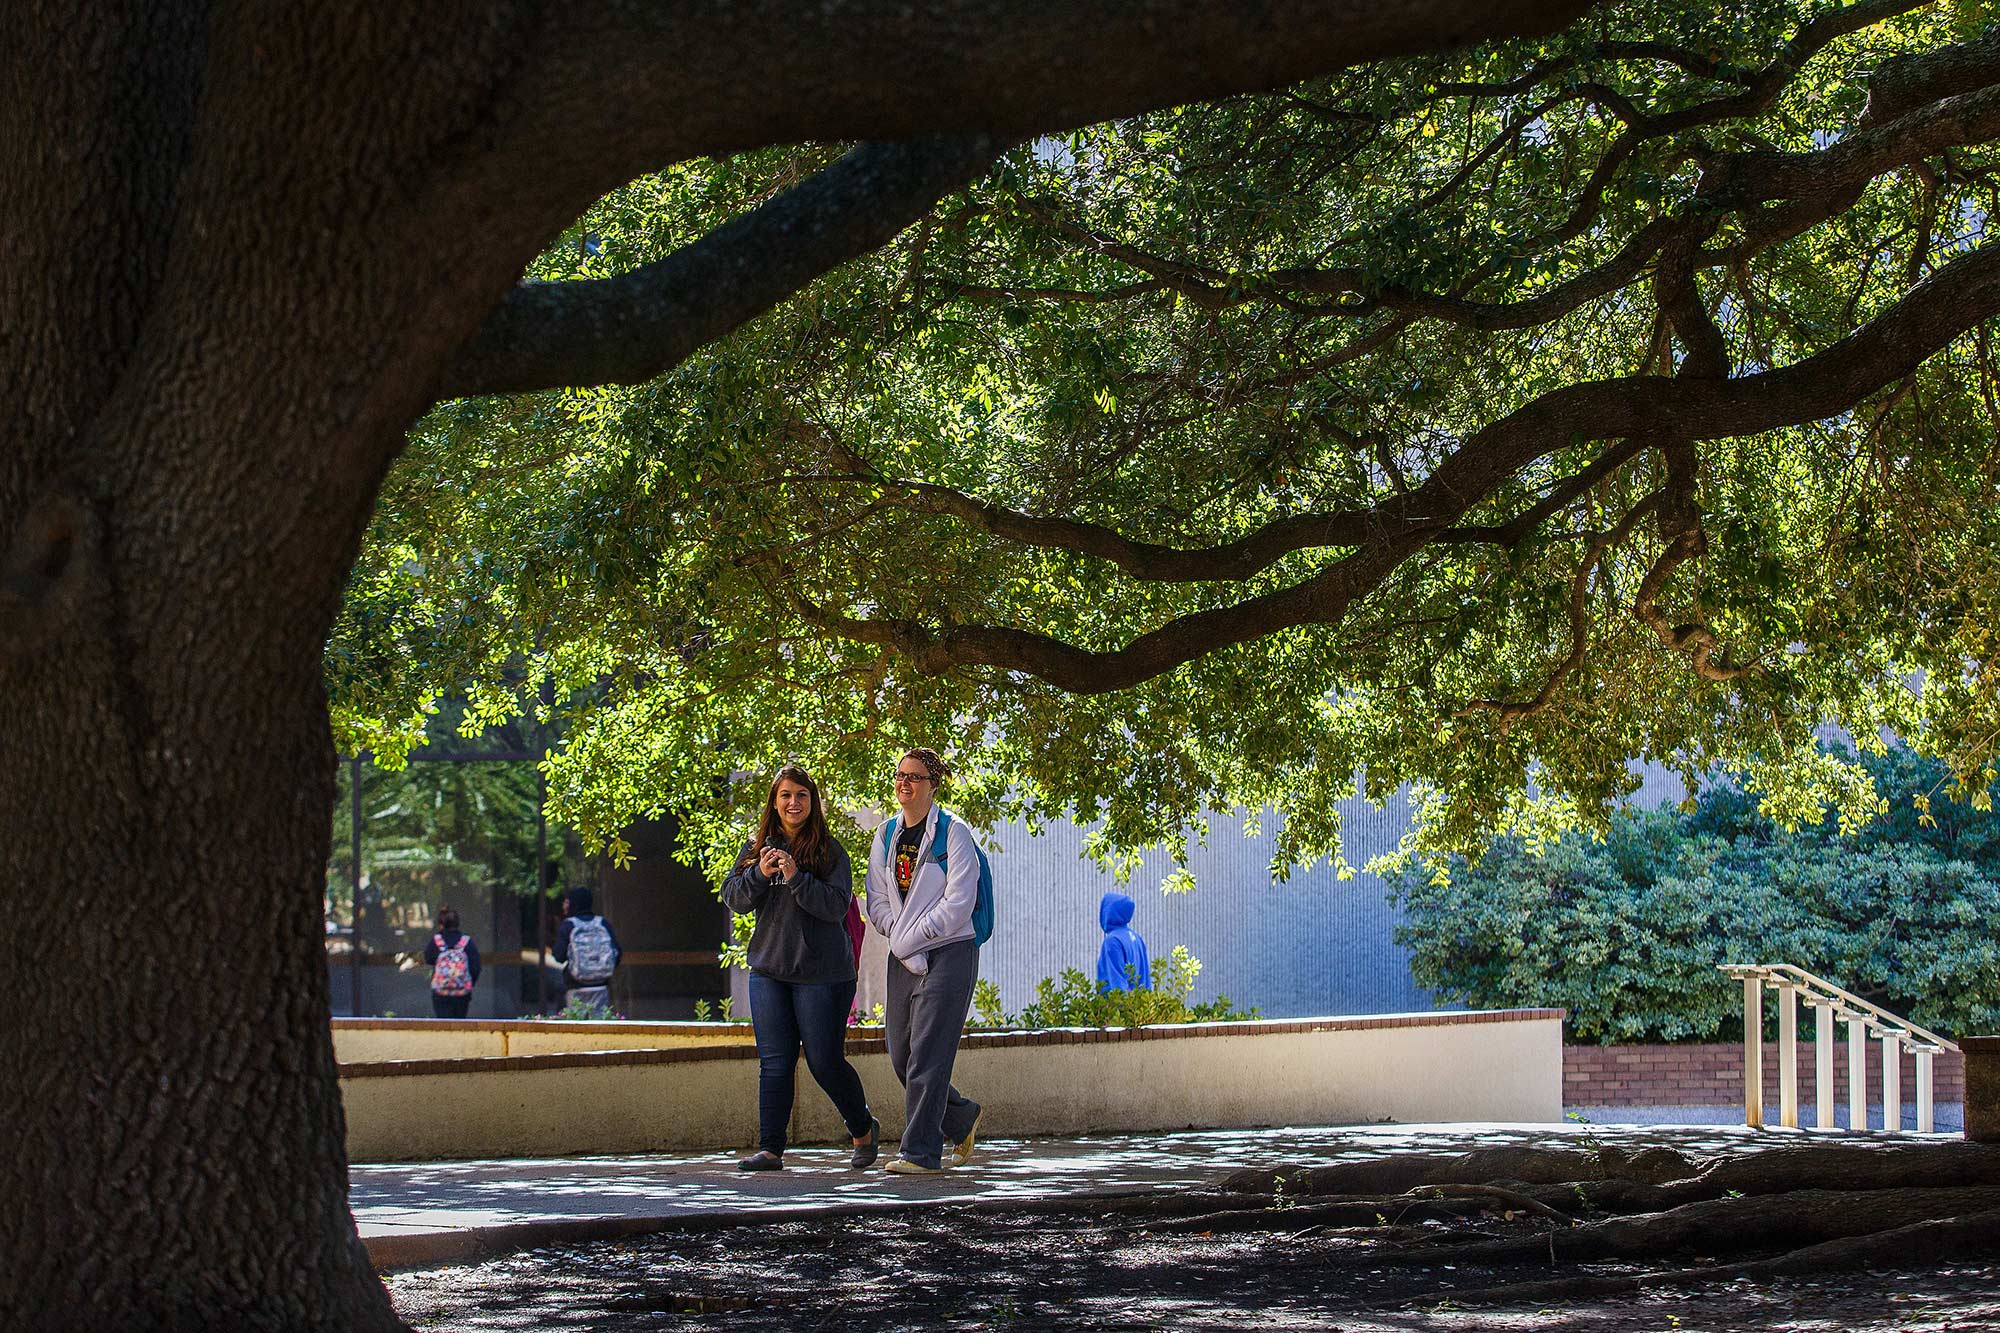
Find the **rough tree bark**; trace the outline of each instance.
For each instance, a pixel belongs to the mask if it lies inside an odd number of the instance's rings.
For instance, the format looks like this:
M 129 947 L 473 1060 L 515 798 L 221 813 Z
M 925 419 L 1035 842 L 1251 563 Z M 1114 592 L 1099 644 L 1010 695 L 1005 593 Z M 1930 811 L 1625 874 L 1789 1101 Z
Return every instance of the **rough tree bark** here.
M 801 138 L 1030 133 L 1175 101 L 1271 86 L 1357 61 L 1566 22 L 1583 0 L 1360 0 L 1220 6 L 1183 2 L 874 4 L 238 5 L 105 0 L 87 15 L 28 0 L 0 14 L 0 334 L 0 730 L 1 912 L 0 1054 L 10 1123 L 0 1154 L 0 1327 L 370 1329 L 400 1326 L 358 1242 L 350 1213 L 319 916 L 334 778 L 319 658 L 377 487 L 410 424 L 438 393 L 490 370 L 458 359 L 538 248 L 603 190 L 673 159 Z M 788 257 L 794 287 L 896 230 L 884 207 L 929 207 L 884 188 L 842 206 L 879 211 L 867 226 L 749 228 L 740 258 Z M 733 285 L 758 265 L 703 262 L 699 289 L 657 310 L 731 308 L 711 338 L 787 293 L 745 303 Z

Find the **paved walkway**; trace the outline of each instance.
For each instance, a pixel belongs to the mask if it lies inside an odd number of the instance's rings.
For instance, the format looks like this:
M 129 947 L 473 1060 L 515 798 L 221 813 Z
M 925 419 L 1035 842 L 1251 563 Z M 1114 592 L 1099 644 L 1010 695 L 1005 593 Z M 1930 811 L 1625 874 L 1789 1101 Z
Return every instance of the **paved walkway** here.
M 513 1250 L 658 1230 L 663 1225 L 718 1225 L 750 1218 L 804 1217 L 941 1200 L 1080 1198 L 1202 1185 L 1245 1165 L 1287 1163 L 1305 1166 L 1389 1153 L 1462 1151 L 1485 1145 L 1615 1142 L 1624 1146 L 1665 1145 L 1692 1153 L 1753 1150 L 1795 1140 L 1796 1131 L 1752 1132 L 1741 1126 L 1452 1124 L 1216 1131 L 1062 1139 L 982 1140 L 972 1166 L 927 1178 L 847 1170 L 845 1149 L 793 1149 L 783 1172 L 745 1173 L 734 1170 L 734 1154 L 357 1165 L 351 1168 L 351 1205 L 371 1254 L 380 1268 L 460 1261 Z

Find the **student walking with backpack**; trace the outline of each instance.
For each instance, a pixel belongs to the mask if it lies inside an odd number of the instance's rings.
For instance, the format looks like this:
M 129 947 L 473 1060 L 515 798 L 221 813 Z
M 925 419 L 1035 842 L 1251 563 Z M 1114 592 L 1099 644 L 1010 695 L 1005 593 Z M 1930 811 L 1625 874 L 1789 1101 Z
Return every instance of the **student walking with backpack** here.
M 436 1018 L 466 1018 L 471 996 L 481 970 L 480 956 L 474 941 L 460 929 L 460 916 L 454 908 L 445 903 L 439 907 L 435 917 L 435 929 L 424 950 L 424 962 L 432 968 L 431 988 L 433 1013 Z
M 828 829 L 817 784 L 803 768 L 788 764 L 778 770 L 758 826 L 720 892 L 732 912 L 755 915 L 756 923 L 747 951 L 751 1013 L 759 1057 L 758 1150 L 738 1163 L 740 1170 L 781 1170 L 794 1103 L 797 1061 L 803 1046 L 809 1071 L 840 1114 L 853 1143 L 852 1168 L 861 1170 L 877 1160 L 880 1127 L 870 1110 L 859 1076 L 844 1054 L 847 1021 L 856 990 L 856 956 L 847 922 L 854 905 L 851 858 Z
M 560 924 L 552 950 L 553 957 L 564 966 L 567 1000 L 609 1011 L 610 1003 L 609 985 L 622 954 L 607 920 L 594 912 L 593 892 L 588 887 L 575 887 L 566 894 L 566 916 Z
M 903 755 L 892 778 L 899 811 L 871 841 L 866 881 L 866 910 L 871 926 L 889 939 L 884 1032 L 892 1067 L 906 1094 L 906 1122 L 899 1155 L 887 1168 L 901 1174 L 931 1174 L 944 1168 L 947 1145 L 952 1167 L 969 1162 L 983 1109 L 952 1086 L 951 1075 L 978 973 L 979 948 L 992 929 L 991 872 L 969 829 L 937 804 L 937 794 L 949 771 L 934 750 L 916 747 Z

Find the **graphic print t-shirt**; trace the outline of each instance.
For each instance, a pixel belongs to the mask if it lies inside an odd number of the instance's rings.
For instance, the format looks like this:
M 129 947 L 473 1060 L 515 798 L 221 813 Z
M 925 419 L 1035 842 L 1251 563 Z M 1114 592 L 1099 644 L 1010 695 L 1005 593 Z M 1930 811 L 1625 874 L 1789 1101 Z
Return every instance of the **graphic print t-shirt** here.
M 919 823 L 902 829 L 898 835 L 895 851 L 895 873 L 898 892 L 907 896 L 914 877 L 919 849 L 925 826 Z

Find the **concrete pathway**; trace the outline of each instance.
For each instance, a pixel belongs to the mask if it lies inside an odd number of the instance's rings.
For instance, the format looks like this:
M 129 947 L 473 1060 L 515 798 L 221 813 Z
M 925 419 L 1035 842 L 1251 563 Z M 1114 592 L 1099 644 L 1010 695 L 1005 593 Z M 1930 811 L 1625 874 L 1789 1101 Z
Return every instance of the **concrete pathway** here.
M 1454 1124 L 1191 1132 L 1059 1139 L 982 1140 L 970 1166 L 927 1178 L 848 1170 L 846 1149 L 792 1149 L 782 1172 L 746 1173 L 734 1169 L 735 1155 L 647 1156 L 358 1165 L 351 1168 L 351 1203 L 360 1231 L 378 1268 L 456 1262 L 537 1246 L 608 1238 L 677 1226 L 733 1225 L 754 1217 L 772 1221 L 932 1202 L 1106 1196 L 1203 1185 L 1245 1165 L 1309 1165 L 1403 1152 L 1454 1152 L 1499 1144 L 1670 1146 L 1692 1154 L 1753 1150 L 1799 1140 L 1800 1131 L 1753 1132 L 1740 1125 Z

